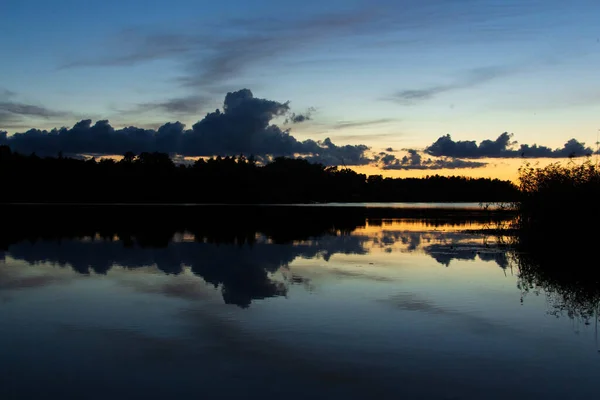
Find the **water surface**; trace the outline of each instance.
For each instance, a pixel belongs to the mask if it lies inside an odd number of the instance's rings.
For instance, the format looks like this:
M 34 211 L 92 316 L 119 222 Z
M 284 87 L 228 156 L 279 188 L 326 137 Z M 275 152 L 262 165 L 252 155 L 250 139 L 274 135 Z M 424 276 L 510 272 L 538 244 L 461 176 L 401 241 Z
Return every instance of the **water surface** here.
M 36 235 L 36 227 L 3 233 L 5 251 L 0 252 L 0 399 L 58 398 L 241 398 L 253 397 L 362 399 L 367 398 L 479 399 L 522 398 L 596 398 L 600 360 L 597 341 L 597 315 L 590 316 L 565 302 L 565 296 L 536 285 L 522 276 L 513 254 L 494 238 L 470 233 L 490 225 L 483 219 L 347 218 L 312 231 L 297 223 L 273 222 L 260 227 L 228 221 L 179 229 L 94 228 Z

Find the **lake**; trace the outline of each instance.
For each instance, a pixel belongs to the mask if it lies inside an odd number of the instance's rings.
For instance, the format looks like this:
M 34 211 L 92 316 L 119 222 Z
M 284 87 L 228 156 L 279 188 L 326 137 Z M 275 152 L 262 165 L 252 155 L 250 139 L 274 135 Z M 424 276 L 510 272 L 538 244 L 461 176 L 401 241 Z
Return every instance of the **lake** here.
M 504 225 L 507 217 L 473 212 L 427 215 L 340 208 L 257 208 L 171 211 L 165 217 L 155 208 L 60 210 L 37 207 L 10 211 L 0 235 L 0 399 L 63 398 L 99 399 L 209 398 L 474 399 L 590 399 L 598 396 L 597 378 L 600 372 L 596 300 L 540 277 L 506 244 L 511 240 L 481 234 L 482 229 Z

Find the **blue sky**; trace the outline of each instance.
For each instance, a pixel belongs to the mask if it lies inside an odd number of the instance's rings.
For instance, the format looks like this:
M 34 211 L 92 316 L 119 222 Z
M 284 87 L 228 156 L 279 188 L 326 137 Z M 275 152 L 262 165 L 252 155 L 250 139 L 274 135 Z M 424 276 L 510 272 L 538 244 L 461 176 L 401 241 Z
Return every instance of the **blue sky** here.
M 45 129 L 72 125 L 80 119 L 109 119 L 114 127 L 129 125 L 154 128 L 167 121 L 180 121 L 190 126 L 222 105 L 225 93 L 249 87 L 256 97 L 290 103 L 291 110 L 301 114 L 314 107 L 310 120 L 292 127 L 291 134 L 299 140 L 331 138 L 337 144 L 365 144 L 377 152 L 386 148 L 422 150 L 447 133 L 455 140 L 494 140 L 503 132 L 511 132 L 520 144 L 535 144 L 559 148 L 571 137 L 595 147 L 600 107 L 600 30 L 598 1 L 517 0 L 409 0 L 387 1 L 330 0 L 291 2 L 256 0 L 217 2 L 184 0 L 150 1 L 3 0 L 0 4 L 0 131 L 23 132 L 32 127 Z

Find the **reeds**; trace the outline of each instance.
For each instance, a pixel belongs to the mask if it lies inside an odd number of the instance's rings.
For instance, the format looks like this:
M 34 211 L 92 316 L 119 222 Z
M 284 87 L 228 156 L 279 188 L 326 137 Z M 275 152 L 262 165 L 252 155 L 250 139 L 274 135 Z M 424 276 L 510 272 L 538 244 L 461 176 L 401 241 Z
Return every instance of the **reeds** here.
M 598 207 L 600 198 L 600 169 L 588 157 L 585 161 L 578 163 L 572 159 L 566 164 L 554 163 L 542 168 L 536 167 L 526 164 L 519 169 L 519 178 L 520 200 L 517 204 L 518 216 L 517 226 L 521 235 L 529 236 L 528 239 L 541 239 L 546 240 L 553 238 L 564 240 L 579 240 L 596 239 L 598 230 L 596 223 L 600 222 Z

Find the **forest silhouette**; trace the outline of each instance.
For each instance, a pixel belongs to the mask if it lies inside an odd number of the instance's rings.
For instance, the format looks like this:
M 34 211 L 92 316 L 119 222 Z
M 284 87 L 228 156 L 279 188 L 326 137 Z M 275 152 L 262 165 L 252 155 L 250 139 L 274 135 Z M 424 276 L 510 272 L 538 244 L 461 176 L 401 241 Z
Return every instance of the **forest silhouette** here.
M 348 168 L 330 167 L 300 159 L 279 157 L 264 165 L 256 162 L 253 157 L 237 156 L 201 158 L 192 163 L 175 163 L 168 153 L 142 153 L 138 155 L 128 151 L 119 161 L 109 158 L 97 158 L 40 157 L 34 154 L 25 155 L 14 152 L 7 146 L 0 146 L 0 175 L 5 187 L 1 202 L 6 203 L 211 203 L 228 204 L 362 202 L 503 202 L 514 201 L 518 195 L 517 187 L 509 181 L 485 178 L 430 176 L 422 178 L 385 178 L 380 175 L 365 176 Z

